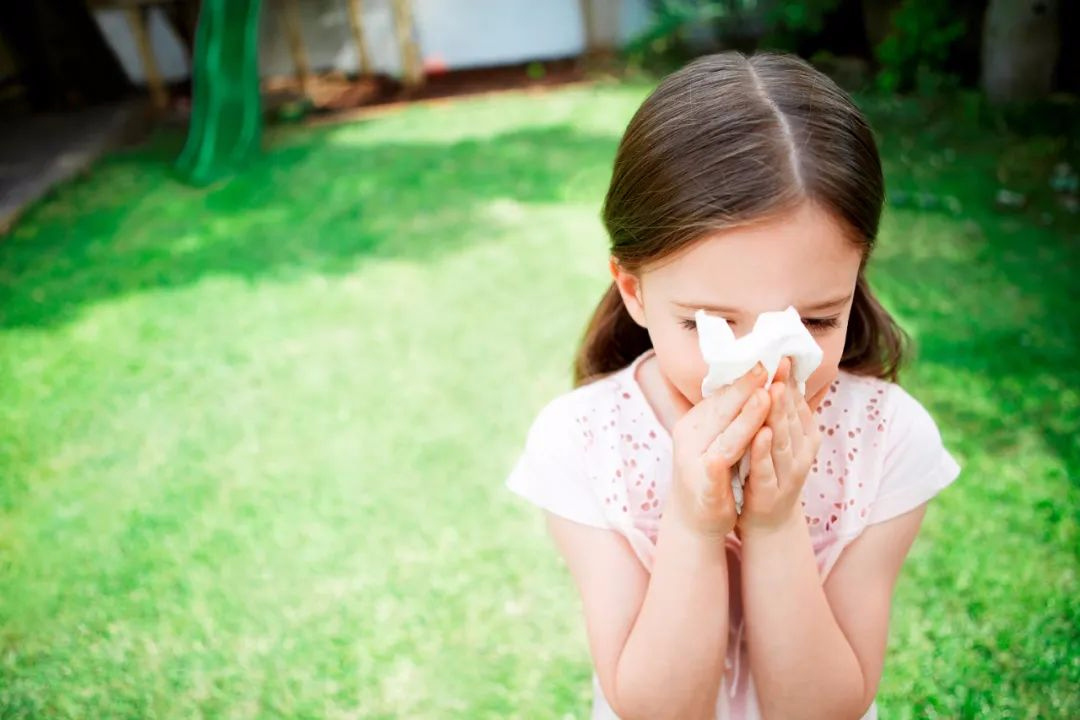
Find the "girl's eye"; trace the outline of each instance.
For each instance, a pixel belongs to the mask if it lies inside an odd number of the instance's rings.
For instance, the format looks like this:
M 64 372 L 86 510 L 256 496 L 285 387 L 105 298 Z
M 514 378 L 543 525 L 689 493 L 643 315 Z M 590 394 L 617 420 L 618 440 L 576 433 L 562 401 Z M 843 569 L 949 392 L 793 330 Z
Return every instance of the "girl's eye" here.
M 683 327 L 689 330 L 696 330 L 696 320 L 691 318 L 681 319 L 680 323 Z M 732 321 L 727 320 L 729 326 L 733 325 Z
M 839 327 L 838 317 L 832 317 L 830 318 L 804 318 L 803 322 L 812 332 L 817 331 L 825 331 Z M 689 318 L 681 319 L 681 325 L 688 330 L 696 330 L 696 321 Z
M 838 317 L 833 317 L 829 318 L 803 318 L 804 325 L 813 332 L 816 331 L 823 331 L 836 328 L 839 324 Z

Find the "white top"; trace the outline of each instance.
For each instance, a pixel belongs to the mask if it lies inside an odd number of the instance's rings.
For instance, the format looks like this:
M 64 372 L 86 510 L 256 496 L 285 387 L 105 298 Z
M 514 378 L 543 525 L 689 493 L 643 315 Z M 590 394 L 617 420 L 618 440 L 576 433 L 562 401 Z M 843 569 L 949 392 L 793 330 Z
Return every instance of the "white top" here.
M 651 570 L 660 519 L 672 479 L 672 438 L 656 416 L 635 377 L 636 367 L 654 351 L 648 350 L 620 371 L 555 397 L 540 410 L 529 429 L 524 449 L 506 481 L 508 488 L 543 509 L 585 525 L 612 530 L 624 536 L 645 568 Z M 944 447 L 935 422 L 919 402 L 898 385 L 841 371 L 816 413 L 823 441 L 802 493 L 802 502 L 822 583 L 841 553 L 868 525 L 894 518 L 927 501 L 956 479 L 961 468 Z M 746 665 L 742 610 L 738 596 L 732 595 L 729 608 L 730 632 L 726 672 L 717 703 L 716 718 L 755 720 L 761 716 L 750 672 L 741 672 Z M 594 674 L 593 719 L 616 719 Z M 740 541 L 733 531 L 726 540 L 737 561 L 741 556 Z M 877 718 L 876 704 L 871 706 L 864 719 Z

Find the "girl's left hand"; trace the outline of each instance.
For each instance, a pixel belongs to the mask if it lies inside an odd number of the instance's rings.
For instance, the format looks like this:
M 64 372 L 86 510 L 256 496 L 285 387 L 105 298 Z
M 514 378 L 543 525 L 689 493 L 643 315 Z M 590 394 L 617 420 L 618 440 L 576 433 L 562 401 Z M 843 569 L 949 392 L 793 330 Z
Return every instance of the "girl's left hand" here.
M 798 390 L 791 375 L 791 362 L 789 358 L 783 358 L 769 390 L 771 406 L 765 425 L 757 432 L 751 444 L 750 472 L 745 485 L 745 502 L 739 521 L 742 530 L 749 532 L 768 531 L 781 526 L 796 516 L 803 521 L 800 503 L 802 489 L 821 442 L 820 432 L 813 421 L 810 405 Z M 810 402 L 821 400 L 816 396 Z

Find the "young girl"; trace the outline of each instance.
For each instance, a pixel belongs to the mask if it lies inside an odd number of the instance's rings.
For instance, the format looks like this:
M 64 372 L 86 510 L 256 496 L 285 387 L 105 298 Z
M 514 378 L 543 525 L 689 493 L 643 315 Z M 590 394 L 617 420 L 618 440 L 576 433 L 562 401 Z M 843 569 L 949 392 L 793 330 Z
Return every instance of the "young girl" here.
M 956 478 L 960 468 L 944 447 L 931 415 L 896 382 L 904 335 L 871 292 L 864 273 L 877 233 L 884 192 L 880 161 L 870 127 L 846 93 L 802 60 L 784 55 L 727 52 L 699 59 L 663 80 L 633 117 L 620 143 L 602 215 L 611 240 L 611 286 L 595 311 L 576 360 L 574 389 L 551 400 L 537 415 L 507 486 L 546 511 L 547 526 L 579 589 L 595 672 L 593 718 L 876 718 L 875 696 L 882 670 L 893 586 L 931 498 Z M 737 337 L 749 331 L 759 313 L 795 307 L 825 355 L 800 395 L 791 378 L 788 358 L 768 386 L 761 366 L 704 400 L 699 389 L 706 370 L 692 319 L 697 308 L 727 319 Z M 747 451 L 751 458 L 742 513 L 736 514 L 730 485 L 732 469 Z

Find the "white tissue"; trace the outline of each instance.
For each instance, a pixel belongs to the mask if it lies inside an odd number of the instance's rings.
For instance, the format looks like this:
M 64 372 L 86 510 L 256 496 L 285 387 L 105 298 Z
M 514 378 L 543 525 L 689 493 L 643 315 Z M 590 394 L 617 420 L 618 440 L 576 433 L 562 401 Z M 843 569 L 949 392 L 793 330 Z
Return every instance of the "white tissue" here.
M 709 369 L 702 383 L 702 396 L 706 397 L 748 372 L 760 360 L 768 374 L 767 387 L 775 375 L 782 357 L 787 356 L 793 360 L 792 374 L 800 392 L 805 394 L 805 382 L 822 361 L 823 352 L 802 322 L 797 310 L 792 306 L 781 312 L 767 312 L 759 315 L 751 332 L 737 339 L 725 319 L 698 310 L 695 314 L 700 349 Z M 741 459 L 732 479 L 732 486 L 737 513 L 741 514 L 743 502 L 743 488 L 749 469 L 749 451 Z

